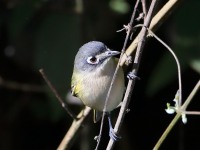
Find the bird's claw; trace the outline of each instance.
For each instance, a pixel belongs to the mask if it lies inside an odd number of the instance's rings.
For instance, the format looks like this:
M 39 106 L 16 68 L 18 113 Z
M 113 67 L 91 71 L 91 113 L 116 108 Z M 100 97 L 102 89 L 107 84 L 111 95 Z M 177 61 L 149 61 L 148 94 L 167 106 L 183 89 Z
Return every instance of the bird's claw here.
M 121 137 L 116 135 L 113 128 L 110 128 L 109 130 L 109 134 L 110 138 L 114 141 L 119 141 L 117 140 L 121 139 Z

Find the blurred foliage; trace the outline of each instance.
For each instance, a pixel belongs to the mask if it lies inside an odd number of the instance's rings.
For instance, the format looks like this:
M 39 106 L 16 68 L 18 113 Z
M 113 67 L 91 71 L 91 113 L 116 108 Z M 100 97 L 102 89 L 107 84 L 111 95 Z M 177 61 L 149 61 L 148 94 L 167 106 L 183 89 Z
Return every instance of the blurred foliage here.
M 122 0 L 111 0 L 110 3 L 110 5 L 111 9 L 112 9 L 117 12 L 120 13 L 124 14 L 128 12 L 130 8 L 128 3 L 126 1 Z
M 41 91 L 35 91 L 31 89 L 28 91 L 14 90 L 0 84 L 0 149 L 4 150 L 19 149 L 52 149 L 56 149 L 72 121 L 63 109 L 53 93 L 49 89 L 39 73 L 38 69 L 43 68 L 49 79 L 54 85 L 64 99 L 70 88 L 70 83 L 73 66 L 74 57 L 80 46 L 84 43 L 93 40 L 99 40 L 105 43 L 112 49 L 121 50 L 126 33 L 115 33 L 124 26 L 123 25 L 128 23 L 135 1 L 118 0 L 100 1 L 86 0 L 88 1 L 77 0 L 73 1 L 69 0 L 2 0 L 0 3 L 0 77 L 6 81 L 22 83 L 40 86 Z M 164 113 L 165 101 L 159 101 L 164 98 L 173 98 L 177 88 L 177 72 L 175 62 L 170 54 L 157 42 L 150 40 L 145 48 L 144 55 L 139 75 L 142 80 L 138 82 L 134 94 L 133 100 L 134 105 L 129 106 L 135 108 L 128 115 L 122 131 L 123 139 L 117 146 L 118 149 L 149 149 L 162 132 L 169 120 Z M 172 47 L 180 60 L 183 73 L 183 82 L 188 84 L 185 93 L 189 92 L 199 76 L 200 70 L 200 53 L 199 46 L 200 34 L 198 29 L 200 22 L 198 15 L 198 9 L 200 5 L 200 1 L 196 0 L 183 3 L 175 12 L 171 19 L 166 22 L 158 33 L 161 38 Z M 90 128 L 85 137 L 82 133 L 78 140 L 80 144 L 75 144 L 73 149 L 80 149 L 81 145 L 86 145 L 83 141 L 89 141 L 92 148 L 96 144 L 92 139 L 98 132 L 98 125 L 95 125 L 90 122 Z M 70 105 L 74 111 L 78 112 L 81 108 Z M 131 134 L 135 134 L 134 140 L 130 140 Z M 167 1 L 162 1 L 158 6 L 160 7 Z M 164 118 L 162 126 L 159 121 Z M 159 109 L 152 110 L 153 106 Z M 133 117 L 136 121 L 132 124 Z M 156 131 L 160 128 L 160 132 Z M 148 117 L 151 115 L 155 117 Z

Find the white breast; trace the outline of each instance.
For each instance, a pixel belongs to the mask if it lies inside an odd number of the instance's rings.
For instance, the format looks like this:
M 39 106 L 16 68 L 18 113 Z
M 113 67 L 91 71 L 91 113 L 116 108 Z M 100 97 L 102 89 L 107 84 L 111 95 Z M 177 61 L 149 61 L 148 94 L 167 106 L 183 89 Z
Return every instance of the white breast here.
M 114 72 L 116 67 L 116 65 L 113 59 L 110 59 L 105 65 L 104 67 L 98 69 L 95 73 L 85 74 L 83 79 L 82 82 L 82 86 L 81 91 L 82 89 L 84 93 L 81 97 L 84 104 L 94 109 L 99 111 L 103 111 L 106 98 L 107 94 L 112 78 Z M 124 75 L 121 66 L 117 74 L 115 82 L 114 82 L 106 108 L 106 111 L 110 111 L 117 107 L 122 100 L 124 91 Z

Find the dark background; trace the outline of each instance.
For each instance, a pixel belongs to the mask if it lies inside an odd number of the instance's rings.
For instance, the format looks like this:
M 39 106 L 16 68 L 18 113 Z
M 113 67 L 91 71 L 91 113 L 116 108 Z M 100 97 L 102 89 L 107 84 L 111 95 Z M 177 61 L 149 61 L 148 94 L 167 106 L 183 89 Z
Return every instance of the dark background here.
M 70 100 L 66 96 L 70 89 L 70 82 L 73 66 L 74 57 L 80 46 L 86 42 L 93 40 L 98 40 L 103 42 L 112 49 L 121 50 L 125 36 L 125 32 L 115 33 L 129 22 L 135 1 L 115 0 L 104 1 L 82 0 L 1 0 L 0 3 L 0 149 L 3 150 L 53 150 L 57 148 L 71 124 L 72 120 L 63 109 L 40 75 L 38 70 L 42 67 L 63 98 Z M 152 38 L 145 45 L 138 76 L 142 79 L 137 81 L 133 94 L 131 102 L 129 106 L 130 112 L 126 115 L 121 132 L 122 139 L 116 144 L 115 149 L 131 150 L 152 149 L 155 144 L 175 115 L 168 115 L 165 111 L 167 101 L 172 105 L 175 94 L 178 88 L 177 71 L 175 61 L 168 51 L 158 42 Z M 163 40 L 170 45 L 177 55 L 181 63 L 182 70 L 183 100 L 185 100 L 199 79 L 200 67 L 200 19 L 199 14 L 200 0 L 191 0 L 189 1 L 183 1 L 160 27 L 156 33 Z M 162 150 L 196 150 L 200 148 L 200 120 L 199 116 L 187 116 L 188 122 L 185 126 L 180 120 L 166 139 L 161 147 Z M 72 148 L 84 150 L 95 148 L 96 143 L 93 139 L 99 132 L 100 123 L 94 124 L 90 118 L 75 141 Z M 200 97 L 198 92 L 192 102 L 189 106 L 188 110 L 200 110 Z M 108 141 L 108 134 L 107 123 L 105 123 L 102 143 L 100 149 L 104 149 Z M 76 114 L 81 110 L 81 107 L 70 103 L 70 106 Z M 168 1 L 166 0 L 158 3 L 156 11 Z M 113 112 L 113 122 L 115 119 L 118 109 Z M 137 11 L 141 13 L 141 6 Z M 151 4 L 147 1 L 148 6 Z

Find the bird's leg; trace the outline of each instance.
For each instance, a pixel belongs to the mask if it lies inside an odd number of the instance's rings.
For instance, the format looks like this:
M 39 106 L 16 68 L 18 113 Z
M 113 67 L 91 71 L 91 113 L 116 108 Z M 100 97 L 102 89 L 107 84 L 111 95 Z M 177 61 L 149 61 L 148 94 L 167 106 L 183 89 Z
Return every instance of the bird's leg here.
M 121 139 L 121 137 L 116 135 L 112 126 L 111 120 L 110 113 L 107 113 L 108 117 L 109 129 L 109 134 L 110 138 L 114 141 L 116 141 L 120 139 Z

